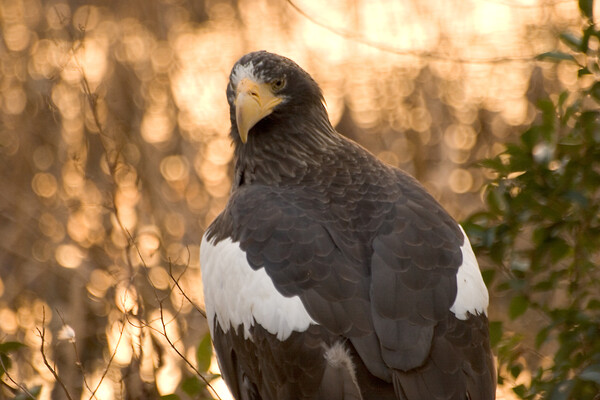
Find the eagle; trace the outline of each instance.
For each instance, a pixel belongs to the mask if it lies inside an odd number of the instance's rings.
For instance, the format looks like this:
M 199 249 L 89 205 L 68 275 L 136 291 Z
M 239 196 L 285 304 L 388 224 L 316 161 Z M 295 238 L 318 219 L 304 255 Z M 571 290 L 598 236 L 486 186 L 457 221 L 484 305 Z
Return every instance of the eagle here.
M 245 54 L 232 68 L 226 92 L 229 105 L 234 156 L 233 185 L 228 203 L 202 236 L 200 261 L 207 319 L 221 373 L 235 400 L 315 399 L 330 400 L 416 400 L 420 399 L 485 400 L 495 399 L 496 373 L 490 345 L 487 315 L 488 293 L 465 231 L 416 180 L 398 168 L 382 163 L 369 151 L 338 133 L 330 122 L 321 89 L 311 76 L 290 59 L 264 50 Z

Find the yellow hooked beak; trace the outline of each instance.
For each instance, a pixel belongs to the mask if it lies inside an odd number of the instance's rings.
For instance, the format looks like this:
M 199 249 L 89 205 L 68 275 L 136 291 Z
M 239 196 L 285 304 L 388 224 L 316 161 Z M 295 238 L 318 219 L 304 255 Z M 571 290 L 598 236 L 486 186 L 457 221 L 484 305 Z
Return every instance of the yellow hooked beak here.
M 235 102 L 237 126 L 241 141 L 247 143 L 248 133 L 252 127 L 262 119 L 272 113 L 275 106 L 281 103 L 282 99 L 274 94 L 269 83 L 258 83 L 244 77 L 239 83 L 237 87 L 237 94 Z

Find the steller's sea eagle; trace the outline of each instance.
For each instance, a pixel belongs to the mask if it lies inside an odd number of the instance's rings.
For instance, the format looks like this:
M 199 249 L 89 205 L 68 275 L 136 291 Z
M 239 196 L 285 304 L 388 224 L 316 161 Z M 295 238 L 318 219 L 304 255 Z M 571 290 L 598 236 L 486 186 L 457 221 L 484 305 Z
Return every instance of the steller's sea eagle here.
M 207 318 L 222 375 L 236 400 L 324 399 L 487 400 L 495 398 L 495 366 L 490 348 L 487 316 L 488 294 L 469 241 L 461 227 L 416 180 L 397 168 L 384 164 L 361 146 L 337 133 L 329 121 L 321 90 L 311 76 L 290 59 L 260 50 L 246 55 L 234 65 L 227 88 L 235 162 L 234 185 L 225 209 L 206 230 L 201 243 L 201 267 Z

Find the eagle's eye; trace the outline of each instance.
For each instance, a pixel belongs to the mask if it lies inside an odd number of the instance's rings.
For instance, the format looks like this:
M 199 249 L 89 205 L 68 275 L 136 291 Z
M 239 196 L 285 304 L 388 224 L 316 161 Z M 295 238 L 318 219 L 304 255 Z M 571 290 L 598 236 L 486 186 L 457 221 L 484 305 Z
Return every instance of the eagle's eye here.
M 273 92 L 277 92 L 281 90 L 285 87 L 286 83 L 285 79 L 283 78 L 278 78 L 280 79 L 276 79 L 271 82 L 271 87 L 273 91 Z

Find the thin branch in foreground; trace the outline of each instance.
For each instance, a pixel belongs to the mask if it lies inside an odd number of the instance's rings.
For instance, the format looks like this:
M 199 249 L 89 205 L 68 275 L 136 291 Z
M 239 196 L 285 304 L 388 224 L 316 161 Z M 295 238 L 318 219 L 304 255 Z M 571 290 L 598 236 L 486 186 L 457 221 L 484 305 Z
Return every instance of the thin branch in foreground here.
M 119 334 L 119 336 L 114 349 L 110 357 L 102 375 L 98 383 L 95 388 L 91 394 L 90 398 L 95 397 L 95 393 L 99 390 L 101 384 L 105 378 L 108 372 L 113 361 L 120 343 L 123 336 L 125 327 L 125 322 L 123 318 L 121 321 L 121 328 Z
M 71 343 L 73 347 L 76 360 L 76 364 L 81 374 L 84 385 L 90 392 L 93 392 L 87 381 L 84 368 L 80 358 L 76 342 L 76 336 L 73 330 L 73 337 L 64 338 Z M 66 322 L 61 312 L 57 309 L 56 311 L 62 323 L 64 328 L 70 329 L 72 331 L 73 329 Z
M 62 380 L 58 375 L 54 367 L 51 366 L 46 356 L 44 345 L 45 345 L 45 316 L 46 318 L 45 311 L 45 306 L 42 309 L 43 318 L 42 319 L 42 329 L 36 328 L 41 339 L 41 344 L 40 349 L 44 363 L 47 368 L 52 374 L 55 379 L 61 386 L 66 396 L 69 400 L 73 400 L 66 386 Z
M 8 379 L 24 393 L 29 397 L 32 399 L 36 400 L 36 397 L 23 385 L 19 383 L 14 379 L 12 377 L 9 373 L 2 359 L 2 357 L 0 357 L 0 367 L 2 367 L 3 373 Z M 17 395 L 17 390 L 12 387 L 2 380 L 0 380 L 0 384 L 1 384 L 5 386 L 11 391 L 13 395 Z
M 175 285 L 187 301 L 206 319 L 207 317 L 206 312 L 197 305 L 192 300 L 185 292 L 181 286 L 179 282 L 183 276 L 189 265 L 190 264 L 186 264 L 183 272 L 178 276 L 180 277 L 175 277 L 172 270 L 172 263 L 169 259 L 169 268 L 168 272 L 169 276 L 173 281 Z
M 355 32 L 341 28 L 337 28 L 322 22 L 309 14 L 296 4 L 294 0 L 286 0 L 289 5 L 306 19 L 338 36 L 385 52 L 403 56 L 409 56 L 438 61 L 444 61 L 462 64 L 496 64 L 516 62 L 527 63 L 535 62 L 535 56 L 501 57 L 483 58 L 470 58 L 454 57 L 440 53 L 427 51 L 407 49 L 401 49 L 378 42 L 373 41 Z
M 163 335 L 171 347 L 183 360 L 201 379 L 207 386 L 217 397 L 219 400 L 223 400 L 218 393 L 206 378 L 175 346 L 174 344 L 168 336 L 166 329 L 166 325 L 164 319 L 163 307 L 162 302 L 159 304 L 160 318 L 163 330 Z

